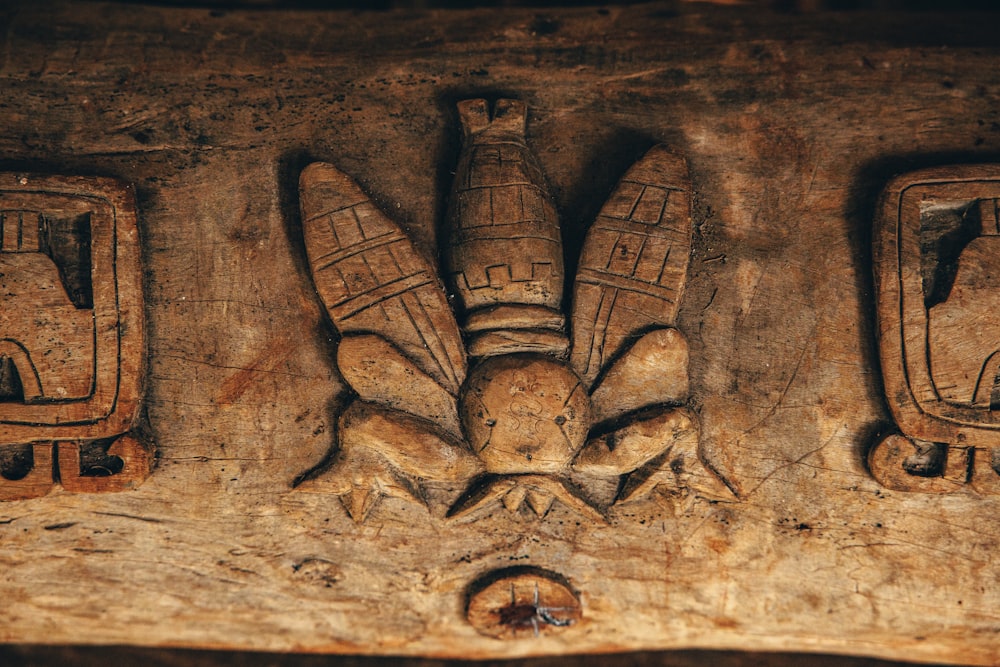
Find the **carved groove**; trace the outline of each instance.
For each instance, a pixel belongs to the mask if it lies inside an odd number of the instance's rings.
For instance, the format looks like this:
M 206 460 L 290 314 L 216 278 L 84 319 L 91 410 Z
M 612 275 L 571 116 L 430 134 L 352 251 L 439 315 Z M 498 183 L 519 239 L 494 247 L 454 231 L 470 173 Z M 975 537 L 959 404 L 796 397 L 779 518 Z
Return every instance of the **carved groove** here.
M 57 481 L 68 491 L 103 492 L 135 487 L 148 476 L 153 458 L 147 448 L 125 434 L 134 425 L 140 404 L 144 358 L 143 308 L 134 197 L 130 188 L 110 179 L 18 175 L 0 173 L 0 473 L 0 498 L 11 500 L 45 495 Z
M 930 169 L 896 178 L 884 191 L 876 224 L 875 262 L 882 369 L 888 399 L 902 434 L 892 434 L 877 441 L 867 459 L 873 475 L 885 486 L 899 490 L 946 494 L 970 486 L 982 493 L 1000 492 L 994 461 L 1000 448 L 1000 361 L 1000 220 L 1000 168 L 988 164 Z

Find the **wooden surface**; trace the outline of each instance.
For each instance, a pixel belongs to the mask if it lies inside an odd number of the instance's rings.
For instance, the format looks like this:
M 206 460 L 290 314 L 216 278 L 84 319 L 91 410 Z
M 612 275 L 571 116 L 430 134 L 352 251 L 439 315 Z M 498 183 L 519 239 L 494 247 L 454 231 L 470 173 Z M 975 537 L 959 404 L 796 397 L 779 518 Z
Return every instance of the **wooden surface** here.
M 38 2 L 0 12 L 0 170 L 112 178 L 135 184 L 149 354 L 142 428 L 159 453 L 156 468 L 142 487 L 124 493 L 88 495 L 58 489 L 43 498 L 0 503 L 0 599 L 4 599 L 3 641 L 478 657 L 694 647 L 814 651 L 986 665 L 1000 662 L 997 552 L 1000 500 L 967 487 L 951 494 L 896 492 L 875 481 L 865 463 L 876 436 L 896 429 L 878 357 L 871 237 L 879 194 L 896 174 L 932 166 L 1000 160 L 1000 74 L 993 16 L 841 14 L 798 16 L 697 4 L 651 3 L 628 8 L 388 13 L 255 12 Z M 722 502 L 699 492 L 665 492 L 608 510 L 608 523 L 587 520 L 559 502 L 540 518 L 528 507 L 452 519 L 392 494 L 355 524 L 334 492 L 292 491 L 294 482 L 330 454 L 349 394 L 339 371 L 338 335 L 314 286 L 297 184 L 306 165 L 323 161 L 349 175 L 425 257 L 438 258 L 461 141 L 457 101 L 479 98 L 523 100 L 529 110 L 526 139 L 538 159 L 561 222 L 567 276 L 575 274 L 586 232 L 622 175 L 656 144 L 686 158 L 692 186 L 692 252 L 675 326 L 687 341 L 690 413 L 701 424 L 697 453 L 736 496 Z M 563 577 L 581 601 L 581 619 L 561 632 L 503 640 L 482 635 L 465 620 L 472 582 L 514 564 L 541 568 Z M 448 507 L 464 489 L 445 484 L 425 490 L 432 507 Z
M 451 660 L 395 657 L 327 656 L 291 654 L 121 647 L 39 646 L 0 646 L 0 658 L 11 667 L 54 667 L 70 664 L 76 667 L 87 667 L 113 664 L 118 667 L 440 667 L 699 667 L 707 664 L 717 667 L 889 667 L 907 667 L 918 663 L 891 661 L 869 658 L 809 654 L 732 652 L 697 650 L 614 654 L 554 656 L 506 660 Z

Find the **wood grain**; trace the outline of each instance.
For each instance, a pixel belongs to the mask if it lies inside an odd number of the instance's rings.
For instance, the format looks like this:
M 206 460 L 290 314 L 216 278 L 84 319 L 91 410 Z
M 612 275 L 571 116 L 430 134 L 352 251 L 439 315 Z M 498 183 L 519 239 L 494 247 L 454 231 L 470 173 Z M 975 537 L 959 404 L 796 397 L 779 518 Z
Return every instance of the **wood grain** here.
M 897 174 L 946 165 L 998 162 L 1000 155 L 1000 58 L 992 16 L 854 13 L 807 16 L 699 4 L 651 3 L 629 7 L 345 13 L 192 9 L 41 1 L 0 12 L 0 167 L 5 172 L 109 176 L 136 186 L 148 355 L 144 419 L 159 456 L 143 486 L 120 494 L 73 494 L 58 488 L 44 497 L 0 503 L 0 593 L 5 605 L 2 641 L 482 658 L 668 648 L 795 650 L 986 665 L 997 663 L 999 498 L 968 485 L 949 495 L 888 490 L 872 477 L 865 458 L 877 435 L 895 429 L 878 353 L 871 236 L 880 194 Z M 445 515 L 463 489 L 424 485 L 428 507 L 389 495 L 357 525 L 334 494 L 292 491 L 294 481 L 329 455 L 351 390 L 338 371 L 337 333 L 314 286 L 298 193 L 299 174 L 314 161 L 338 166 L 431 264 L 442 242 L 447 200 L 461 151 L 459 100 L 520 99 L 528 109 L 526 134 L 561 222 L 566 276 L 574 276 L 588 230 L 624 174 L 654 146 L 665 145 L 689 165 L 692 234 L 686 285 L 673 325 L 688 341 L 689 409 L 699 425 L 701 457 L 736 494 L 727 502 L 662 489 L 632 503 L 609 506 L 605 525 L 556 502 L 540 520 L 530 505 L 449 519 Z M 582 620 L 561 632 L 503 641 L 480 635 L 464 618 L 468 587 L 485 574 L 517 563 L 557 572 L 580 594 Z M 588 491 L 609 502 L 618 495 L 620 479 L 589 481 Z

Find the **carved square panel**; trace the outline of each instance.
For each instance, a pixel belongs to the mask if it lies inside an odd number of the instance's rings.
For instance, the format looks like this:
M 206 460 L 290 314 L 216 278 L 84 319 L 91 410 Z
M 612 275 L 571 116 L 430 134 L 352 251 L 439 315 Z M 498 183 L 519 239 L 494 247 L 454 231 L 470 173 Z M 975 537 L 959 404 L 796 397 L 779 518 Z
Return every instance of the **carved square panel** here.
M 58 177 L 0 173 L 0 371 L 0 444 L 111 437 L 129 429 L 134 419 L 140 396 L 144 346 L 142 300 L 134 194 L 129 186 L 112 179 L 87 177 Z
M 913 477 L 931 478 L 922 482 L 908 480 L 925 490 L 951 491 L 968 481 L 971 466 L 975 468 L 974 483 L 982 491 L 997 485 L 992 470 L 993 449 L 1000 445 L 1000 216 L 1000 169 L 997 165 L 962 165 L 914 172 L 894 179 L 884 191 L 876 232 L 875 267 L 878 297 L 881 356 L 887 398 L 901 432 L 914 443 L 914 454 L 902 460 L 907 448 L 900 445 L 894 456 Z M 891 444 L 875 451 L 872 465 L 877 477 L 884 472 L 881 461 L 894 448 Z M 896 465 L 887 468 L 892 476 L 903 474 Z

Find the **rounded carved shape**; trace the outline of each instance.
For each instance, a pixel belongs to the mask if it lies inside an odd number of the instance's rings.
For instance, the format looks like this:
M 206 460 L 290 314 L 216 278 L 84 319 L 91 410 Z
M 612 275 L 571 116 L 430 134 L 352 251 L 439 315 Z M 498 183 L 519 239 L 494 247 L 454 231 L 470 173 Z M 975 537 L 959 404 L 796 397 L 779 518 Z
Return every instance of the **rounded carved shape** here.
M 467 619 L 474 628 L 482 634 L 500 639 L 526 638 L 561 631 L 582 619 L 582 611 L 579 599 L 563 576 L 539 568 L 522 567 L 502 570 L 487 575 L 474 583 L 471 588 L 467 608 Z
M 970 452 L 968 448 L 914 439 L 900 434 L 890 434 L 879 440 L 868 454 L 868 465 L 873 477 L 884 487 L 899 491 L 931 493 L 947 493 L 954 492 L 968 481 Z
M 487 359 L 474 369 L 468 380 L 461 400 L 460 411 L 464 431 L 470 444 L 492 474 L 512 474 L 558 472 L 565 469 L 584 443 L 591 423 L 591 406 L 586 390 L 578 376 L 567 366 L 551 358 L 538 355 L 506 355 Z

